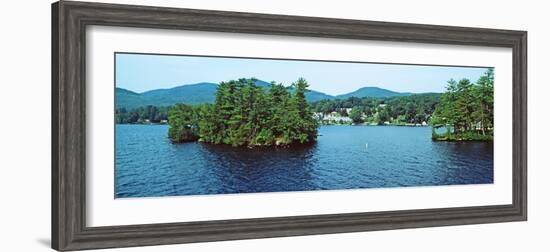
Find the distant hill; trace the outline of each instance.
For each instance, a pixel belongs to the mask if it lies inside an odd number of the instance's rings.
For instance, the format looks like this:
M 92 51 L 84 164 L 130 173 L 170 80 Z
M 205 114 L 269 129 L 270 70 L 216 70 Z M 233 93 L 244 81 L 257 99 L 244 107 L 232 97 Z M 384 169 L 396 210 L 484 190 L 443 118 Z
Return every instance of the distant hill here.
M 119 88 L 116 89 L 116 107 L 124 107 L 129 109 L 147 105 L 164 106 L 172 105 L 178 103 L 196 104 L 205 103 L 212 103 L 214 100 L 214 95 L 217 88 L 217 84 L 211 83 L 198 83 L 196 84 L 184 85 L 168 89 L 161 89 L 153 90 L 141 93 L 136 93 L 125 89 Z
M 389 90 L 377 87 L 364 87 L 349 93 L 336 96 L 336 98 L 341 99 L 345 99 L 351 97 L 356 97 L 360 98 L 365 97 L 386 97 L 405 96 L 409 96 L 413 94 L 414 93 L 406 92 L 402 93 Z
M 212 103 L 215 101 L 215 93 L 219 84 L 204 82 L 200 83 L 183 85 L 167 89 L 158 89 L 147 91 L 142 93 L 138 93 L 122 88 L 116 88 L 116 108 L 124 107 L 128 109 L 136 108 L 142 106 L 152 105 L 157 106 L 167 106 L 179 103 L 193 104 Z M 312 90 L 311 90 L 305 94 L 308 101 L 313 102 L 324 99 L 331 99 L 334 97 L 324 93 Z M 265 88 L 269 88 L 271 84 L 261 80 L 256 81 L 256 85 Z M 293 91 L 290 87 L 288 91 Z
M 183 85 L 167 89 L 159 89 L 147 91 L 142 93 L 138 93 L 122 88 L 116 88 L 116 108 L 124 107 L 128 109 L 136 108 L 142 106 L 152 105 L 157 106 L 166 106 L 173 105 L 177 103 L 193 104 L 212 103 L 215 101 L 215 93 L 219 84 L 213 83 L 204 82 L 200 83 Z M 351 97 L 385 97 L 408 96 L 414 93 L 401 93 L 376 87 L 364 87 L 353 92 L 337 96 L 333 96 L 314 90 L 309 90 L 306 94 L 306 99 L 310 102 L 314 102 L 327 99 L 345 99 Z M 265 88 L 269 88 L 271 84 L 261 80 L 257 80 L 256 85 Z M 293 88 L 287 88 L 292 92 Z
M 334 99 L 334 96 L 329 95 L 324 93 L 312 90 L 309 90 L 306 94 L 306 99 L 310 102 L 314 102 L 316 101 L 329 99 Z
M 172 105 L 178 103 L 194 104 L 209 103 L 213 103 L 215 99 L 215 93 L 217 89 L 218 85 L 213 83 L 204 83 L 200 83 L 180 86 L 168 89 L 160 89 L 148 91 L 140 94 L 150 105 L 165 106 Z
M 312 90 L 308 90 L 308 92 L 306 92 L 306 98 L 309 102 L 313 102 L 325 99 L 333 99 L 334 97 L 318 91 Z M 264 88 L 269 88 L 271 85 L 272 84 L 261 80 L 257 80 L 256 83 L 256 85 Z M 291 92 L 293 92 L 294 91 L 292 87 L 291 89 L 290 87 L 287 89 Z
M 120 88 L 116 88 L 115 93 L 115 103 L 118 108 L 119 103 L 120 104 L 124 104 L 127 108 L 140 106 L 141 102 L 141 98 L 140 94 L 134 92 L 129 90 Z

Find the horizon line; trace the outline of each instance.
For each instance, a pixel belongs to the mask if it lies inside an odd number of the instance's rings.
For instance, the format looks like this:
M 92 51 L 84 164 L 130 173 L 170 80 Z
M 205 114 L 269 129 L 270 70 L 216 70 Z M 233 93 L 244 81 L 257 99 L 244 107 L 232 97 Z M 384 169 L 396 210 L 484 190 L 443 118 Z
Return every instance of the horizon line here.
M 414 92 L 406 91 L 402 92 L 376 86 L 364 86 L 357 89 L 351 92 L 344 93 L 335 95 L 324 92 L 318 91 L 317 90 L 308 88 L 307 91 L 312 91 L 330 96 L 336 97 L 349 94 L 357 91 L 364 88 L 376 88 L 396 93 L 403 94 L 410 94 L 414 95 L 419 94 L 442 94 L 442 92 L 431 91 L 429 92 Z M 219 85 L 219 83 L 209 82 L 199 82 L 195 83 L 182 84 L 168 88 L 164 88 L 152 89 L 140 92 L 129 89 L 130 88 L 120 87 L 115 84 L 115 89 L 122 89 L 138 94 L 142 94 L 153 91 L 162 90 L 168 90 L 184 86 L 190 86 L 204 84 L 208 84 Z M 255 78 L 257 81 L 261 81 L 269 84 L 272 82 L 265 81 L 261 79 Z M 286 85 L 280 82 L 279 83 L 275 82 L 278 84 L 283 84 L 286 88 L 290 87 L 290 85 Z M 247 79 L 249 78 L 244 78 Z

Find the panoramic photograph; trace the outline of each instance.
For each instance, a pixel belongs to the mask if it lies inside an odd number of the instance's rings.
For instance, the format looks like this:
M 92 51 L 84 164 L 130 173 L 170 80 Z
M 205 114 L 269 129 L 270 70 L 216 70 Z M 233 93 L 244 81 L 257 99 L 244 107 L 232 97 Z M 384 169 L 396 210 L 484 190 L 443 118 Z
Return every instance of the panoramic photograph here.
M 115 165 L 115 198 L 123 198 L 306 191 L 485 184 L 493 184 L 493 123 L 494 71 L 493 67 L 452 66 L 326 61 L 299 59 L 276 59 L 131 53 L 115 53 Z

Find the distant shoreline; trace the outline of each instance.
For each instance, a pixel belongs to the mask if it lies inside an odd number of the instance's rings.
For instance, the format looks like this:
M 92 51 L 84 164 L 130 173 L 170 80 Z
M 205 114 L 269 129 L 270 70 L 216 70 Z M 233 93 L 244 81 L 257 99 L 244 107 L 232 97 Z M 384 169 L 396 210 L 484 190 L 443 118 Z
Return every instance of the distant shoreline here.
M 115 125 L 168 125 L 168 123 L 115 123 Z
M 395 124 L 322 124 L 319 126 L 367 126 L 371 127 L 384 126 L 388 126 L 407 127 L 431 127 L 431 125 L 415 125 Z M 115 125 L 144 125 L 148 126 L 161 125 L 168 125 L 168 123 L 115 123 Z

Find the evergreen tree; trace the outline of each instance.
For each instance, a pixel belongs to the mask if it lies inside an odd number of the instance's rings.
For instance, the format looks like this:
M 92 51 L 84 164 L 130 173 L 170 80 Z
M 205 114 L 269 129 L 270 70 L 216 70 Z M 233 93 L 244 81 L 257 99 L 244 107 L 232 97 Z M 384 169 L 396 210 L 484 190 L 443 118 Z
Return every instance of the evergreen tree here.
M 362 112 L 362 110 L 358 107 L 353 107 L 351 111 L 350 110 L 350 115 L 349 115 L 353 123 L 357 124 L 362 123 L 363 123 Z
M 476 83 L 472 83 L 467 79 L 463 79 L 458 82 L 451 80 L 447 88 L 447 92 L 442 95 L 441 101 L 435 109 L 431 122 L 434 127 L 444 126 L 448 129 L 443 139 L 452 140 L 492 140 L 492 136 L 493 118 L 494 114 L 493 109 L 493 97 L 494 75 L 493 69 L 489 69 L 484 76 L 480 77 Z M 434 129 L 432 133 L 434 139 L 441 138 L 436 134 Z M 452 126 L 453 133 L 449 132 Z
M 179 142 L 194 141 L 198 139 L 199 137 L 198 120 L 198 116 L 195 109 L 193 107 L 183 104 L 178 104 L 170 111 L 169 120 L 169 126 L 168 136 L 172 142 Z
M 223 138 L 223 134 L 221 134 L 222 130 L 222 125 L 219 119 L 220 119 L 218 115 L 215 111 L 214 105 L 209 104 L 205 104 L 198 107 L 198 113 L 199 121 L 198 125 L 199 127 L 199 131 L 200 141 L 204 142 L 208 142 L 216 144 L 222 143 Z
M 477 121 L 479 121 L 479 126 L 481 130 L 483 135 L 486 135 L 487 129 L 492 128 L 493 116 L 493 108 L 494 96 L 493 91 L 494 87 L 494 70 L 491 68 L 478 80 L 474 90 L 474 94 L 472 95 L 476 98 L 478 108 L 475 109 L 474 115 Z
M 318 125 L 308 104 L 305 97 L 308 85 L 305 79 L 300 79 L 292 85 L 293 93 L 288 92 L 287 88 L 280 84 L 273 83 L 268 91 L 256 85 L 256 79 L 240 79 L 220 83 L 216 95 L 215 104 L 192 107 L 179 104 L 170 111 L 169 125 L 170 123 L 169 136 L 173 142 L 191 141 L 197 139 L 202 142 L 240 146 L 290 145 L 296 143 L 306 143 L 316 141 Z

